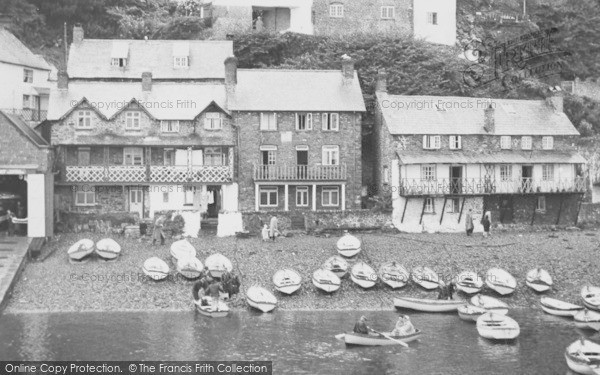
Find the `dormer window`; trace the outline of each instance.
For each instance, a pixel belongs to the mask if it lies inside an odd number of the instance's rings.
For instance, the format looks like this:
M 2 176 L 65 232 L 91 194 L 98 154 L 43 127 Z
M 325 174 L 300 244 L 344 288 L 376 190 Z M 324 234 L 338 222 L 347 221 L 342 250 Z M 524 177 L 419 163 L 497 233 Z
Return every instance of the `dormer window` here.
M 125 130 L 130 131 L 136 131 L 141 129 L 141 125 L 140 122 L 141 116 L 140 112 L 136 112 L 130 111 L 132 112 L 126 112 L 126 117 Z
M 173 63 L 174 68 L 189 68 L 189 43 L 185 42 L 179 42 L 173 44 Z
M 127 66 L 128 55 L 129 51 L 129 44 L 125 42 L 118 41 L 114 41 L 112 46 L 111 57 L 111 66 L 118 67 L 122 68 Z
M 222 118 L 221 113 L 215 112 L 207 112 L 205 115 L 204 124 L 204 128 L 208 130 L 220 130 L 222 127 Z
M 188 62 L 188 58 L 187 56 L 185 57 L 174 57 L 174 67 L 177 68 L 186 68 L 189 66 Z
M 120 67 L 126 67 L 127 65 L 127 59 L 125 58 L 112 58 L 111 61 L 111 66 Z
M 179 123 L 179 121 L 175 120 L 162 120 L 161 123 L 161 131 L 164 133 L 178 133 L 180 128 Z

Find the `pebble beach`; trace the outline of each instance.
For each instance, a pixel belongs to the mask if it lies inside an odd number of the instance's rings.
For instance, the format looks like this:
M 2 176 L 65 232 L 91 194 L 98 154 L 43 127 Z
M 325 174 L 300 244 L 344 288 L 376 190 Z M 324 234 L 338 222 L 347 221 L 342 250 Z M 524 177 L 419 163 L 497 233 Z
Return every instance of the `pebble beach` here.
M 350 265 L 361 259 L 377 270 L 381 264 L 390 261 L 397 261 L 409 270 L 417 266 L 429 266 L 447 281 L 465 269 L 476 271 L 483 277 L 488 268 L 500 267 L 512 274 L 518 281 L 517 291 L 509 296 L 501 297 L 486 288 L 483 293 L 499 298 L 513 307 L 539 308 L 539 295 L 525 286 L 525 276 L 528 270 L 537 267 L 548 269 L 554 280 L 554 288 L 544 295 L 578 304 L 580 288 L 587 284 L 600 285 L 600 234 L 596 231 L 545 231 L 540 232 L 496 232 L 486 239 L 479 234 L 469 237 L 459 234 L 356 233 L 362 242 L 363 249 L 359 255 L 349 261 Z M 164 246 L 154 246 L 146 240 L 113 236 L 122 248 L 122 254 L 116 261 L 108 262 L 95 257 L 85 264 L 70 264 L 67 257 L 67 248 L 77 241 L 85 237 L 97 241 L 105 236 L 95 233 L 59 234 L 45 246 L 41 261 L 29 261 L 16 284 L 5 311 L 9 313 L 76 311 L 135 311 L 170 310 L 183 311 L 193 309 L 191 290 L 194 281 L 184 279 L 176 273 L 170 261 L 169 248 L 173 240 L 167 240 Z M 251 285 L 260 285 L 272 291 L 278 299 L 278 309 L 293 310 L 393 310 L 393 297 L 404 296 L 424 298 L 437 298 L 437 291 L 427 291 L 412 283 L 401 289 L 394 290 L 380 283 L 371 289 L 363 290 L 347 277 L 343 279 L 341 288 L 330 296 L 312 286 L 311 275 L 330 256 L 337 254 L 335 245 L 340 236 L 319 237 L 305 234 L 296 234 L 291 237 L 278 238 L 276 242 L 263 242 L 257 237 L 244 239 L 209 236 L 188 239 L 197 250 L 198 258 L 203 262 L 209 254 L 220 252 L 234 263 L 234 270 L 242 278 L 241 294 L 229 304 L 235 309 L 247 309 L 242 293 Z M 283 295 L 275 291 L 271 278 L 276 271 L 285 268 L 293 268 L 303 276 L 302 288 L 292 296 Z M 166 261 L 171 266 L 171 274 L 166 280 L 155 282 L 142 273 L 142 263 L 153 255 Z M 460 294 L 454 298 L 466 298 Z

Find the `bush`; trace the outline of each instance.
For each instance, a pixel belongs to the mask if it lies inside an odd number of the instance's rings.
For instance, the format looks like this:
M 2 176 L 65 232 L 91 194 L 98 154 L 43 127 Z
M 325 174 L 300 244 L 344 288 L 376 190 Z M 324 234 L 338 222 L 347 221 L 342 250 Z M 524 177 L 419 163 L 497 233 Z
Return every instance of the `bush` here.
M 587 121 L 583 120 L 579 123 L 578 130 L 580 132 L 581 136 L 586 137 L 592 136 L 594 133 L 592 125 Z

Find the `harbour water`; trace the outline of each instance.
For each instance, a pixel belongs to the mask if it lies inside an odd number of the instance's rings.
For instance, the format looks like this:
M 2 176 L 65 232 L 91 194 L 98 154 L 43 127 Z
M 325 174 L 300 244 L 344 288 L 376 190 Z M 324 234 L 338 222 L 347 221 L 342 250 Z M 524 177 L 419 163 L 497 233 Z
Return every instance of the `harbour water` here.
M 210 319 L 193 312 L 49 313 L 3 314 L 0 318 L 0 359 L 8 360 L 273 360 L 274 374 L 474 374 L 570 374 L 564 359 L 564 348 L 579 337 L 571 320 L 550 316 L 536 310 L 520 309 L 508 313 L 521 325 L 521 335 L 516 341 L 509 343 L 496 343 L 480 338 L 473 323 L 463 322 L 455 314 L 410 314 L 414 325 L 426 333 L 419 341 L 411 343 L 408 349 L 397 346 L 348 348 L 333 335 L 352 329 L 356 319 L 363 315 L 368 317 L 370 326 L 378 330 L 391 330 L 398 316 L 397 312 L 341 311 L 278 311 L 268 314 L 237 312 L 224 319 Z

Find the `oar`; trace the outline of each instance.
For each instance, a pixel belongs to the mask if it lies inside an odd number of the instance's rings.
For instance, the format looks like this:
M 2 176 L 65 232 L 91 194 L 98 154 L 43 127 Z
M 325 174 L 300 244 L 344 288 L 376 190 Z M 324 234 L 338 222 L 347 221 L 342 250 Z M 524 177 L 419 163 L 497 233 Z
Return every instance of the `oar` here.
M 408 348 L 409 346 L 409 345 L 399 340 L 395 339 L 384 333 L 376 331 L 376 330 L 371 329 L 372 332 L 379 334 L 384 337 L 392 341 L 396 342 L 401 345 Z

